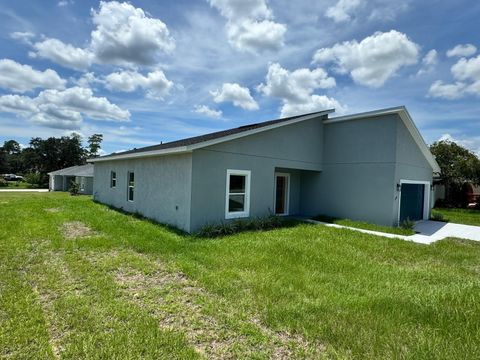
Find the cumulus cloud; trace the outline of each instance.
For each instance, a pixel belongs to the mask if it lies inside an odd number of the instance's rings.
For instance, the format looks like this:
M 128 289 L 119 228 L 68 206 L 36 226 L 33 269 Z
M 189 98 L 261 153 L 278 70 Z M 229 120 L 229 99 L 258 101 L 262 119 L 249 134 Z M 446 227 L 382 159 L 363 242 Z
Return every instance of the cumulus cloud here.
M 474 45 L 470 44 L 459 44 L 453 48 L 448 50 L 446 54 L 447 54 L 447 57 L 468 57 L 473 55 L 476 53 L 477 49 Z
M 93 58 L 93 54 L 88 50 L 80 48 L 77 48 L 71 45 L 63 43 L 63 42 L 57 39 L 47 39 L 36 43 L 32 46 L 36 51 L 30 55 L 33 56 L 48 59 L 65 67 L 77 70 L 85 70 L 92 64 Z
M 329 76 L 323 69 L 319 68 L 312 70 L 305 68 L 298 69 L 291 72 L 283 68 L 277 63 L 272 63 L 269 67 L 264 83 L 258 85 L 258 90 L 265 95 L 284 99 L 293 102 L 301 102 L 305 100 L 317 89 L 325 89 L 335 87 L 336 85 L 335 79 Z
M 213 109 L 205 105 L 196 105 L 194 111 L 196 113 L 201 114 L 211 118 L 221 118 L 222 114 L 222 111 Z
M 351 19 L 351 13 L 361 4 L 361 0 L 339 0 L 335 5 L 328 8 L 325 13 L 325 16 L 329 18 L 338 23 L 347 21 Z
M 236 83 L 223 83 L 222 88 L 210 92 L 213 98 L 216 103 L 228 102 L 232 102 L 234 106 L 240 107 L 246 110 L 258 110 L 259 108 L 258 104 L 252 97 L 248 88 L 242 87 Z
M 95 120 L 128 121 L 130 118 L 130 113 L 111 103 L 104 97 L 95 97 L 90 89 L 78 87 L 73 87 L 63 90 L 59 90 L 51 89 L 40 92 L 37 97 L 31 97 L 16 95 L 6 95 L 0 96 L 0 112 L 14 113 L 37 124 L 55 128 L 74 130 L 79 128 L 84 116 Z
M 434 49 L 432 49 L 426 54 L 422 60 L 422 66 L 420 70 L 418 71 L 417 75 L 423 75 L 421 74 L 431 73 L 434 69 L 438 62 L 438 52 Z
M 169 92 L 173 85 L 173 82 L 167 79 L 164 73 L 160 70 L 156 70 L 145 75 L 135 71 L 124 71 L 112 73 L 105 77 L 105 82 L 106 86 L 109 90 L 127 92 L 132 92 L 139 88 L 144 89 L 149 97 L 154 98 L 163 99 Z
M 286 25 L 278 23 L 273 20 L 273 14 L 265 0 L 247 0 L 243 1 L 233 0 L 209 0 L 210 5 L 216 8 L 227 20 L 226 30 L 229 43 L 236 49 L 253 53 L 258 53 L 267 50 L 277 50 L 284 45 L 284 36 L 287 29 Z
M 381 32 L 377 32 L 359 42 L 355 40 L 336 44 L 333 47 L 318 49 L 313 58 L 313 63 L 332 63 L 336 65 L 335 70 L 342 74 L 349 74 L 356 83 L 374 88 L 381 87 L 390 78 L 395 75 L 400 68 L 417 63 L 419 51 L 419 46 L 413 42 L 404 34 L 394 30 L 385 33 Z
M 104 63 L 123 64 L 151 65 L 155 63 L 159 52 L 171 52 L 175 46 L 174 41 L 171 37 L 167 26 L 159 19 L 148 17 L 141 8 L 136 8 L 132 5 L 128 3 L 120 3 L 115 1 L 107 2 L 101 1 L 99 11 L 92 10 L 92 18 L 93 22 L 97 27 L 91 34 L 91 48 L 94 53 L 97 60 Z
M 175 48 L 175 43 L 166 25 L 159 19 L 150 17 L 140 8 L 136 8 L 129 3 L 113 1 L 107 2 L 101 1 L 98 10 L 92 9 L 91 14 L 95 28 L 91 33 L 90 43 L 84 48 L 79 48 L 56 39 L 47 39 L 33 44 L 34 55 L 51 60 L 63 66 L 79 70 L 85 70 L 93 63 L 133 66 L 151 65 L 156 64 L 161 53 L 169 53 Z
M 428 94 L 433 97 L 442 98 L 452 100 L 460 98 L 467 95 L 473 95 L 480 96 L 480 55 L 471 59 L 462 58 L 455 64 L 452 66 L 451 71 L 456 83 L 446 84 L 439 80 L 433 83 L 430 88 Z
M 289 116 L 333 108 L 336 108 L 338 112 L 343 112 L 346 108 L 337 101 L 324 95 L 312 94 L 316 89 L 328 89 L 336 86 L 335 79 L 328 76 L 325 70 L 319 68 L 312 70 L 304 68 L 298 69 L 291 72 L 283 68 L 277 63 L 272 63 L 269 67 L 264 83 L 260 84 L 257 88 L 257 90 L 267 96 L 278 98 L 282 100 L 281 116 Z
M 16 92 L 22 93 L 37 88 L 46 88 L 61 89 L 65 87 L 66 81 L 59 76 L 54 70 L 50 69 L 43 71 L 34 70 L 30 65 L 23 65 L 9 59 L 0 59 L 0 87 Z
M 444 141 L 453 142 L 458 144 L 469 149 L 475 153 L 480 157 L 480 137 L 474 137 L 458 136 L 460 137 L 455 136 L 455 137 L 448 133 L 442 135 L 439 139 L 439 141 Z

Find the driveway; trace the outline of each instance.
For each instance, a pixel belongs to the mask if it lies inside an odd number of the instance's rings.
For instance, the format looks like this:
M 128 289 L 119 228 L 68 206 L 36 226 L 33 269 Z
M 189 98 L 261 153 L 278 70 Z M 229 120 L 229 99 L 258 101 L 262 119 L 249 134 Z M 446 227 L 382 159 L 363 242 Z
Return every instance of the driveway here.
M 433 221 L 428 220 L 419 222 L 415 225 L 414 230 L 419 233 L 406 238 L 416 242 L 428 244 L 449 237 L 453 237 L 478 241 L 480 241 L 480 226 L 473 226 L 453 223 L 449 223 Z
M 394 234 L 375 231 L 356 228 L 322 222 L 309 219 L 302 219 L 302 220 L 310 223 L 319 224 L 330 227 L 341 228 L 348 228 L 348 229 L 364 233 L 391 238 L 397 238 L 423 244 L 430 244 L 434 242 L 448 237 L 452 237 L 476 241 L 480 241 L 480 226 L 474 226 L 433 221 L 428 220 L 419 222 L 415 225 L 414 230 L 418 234 L 407 236 Z

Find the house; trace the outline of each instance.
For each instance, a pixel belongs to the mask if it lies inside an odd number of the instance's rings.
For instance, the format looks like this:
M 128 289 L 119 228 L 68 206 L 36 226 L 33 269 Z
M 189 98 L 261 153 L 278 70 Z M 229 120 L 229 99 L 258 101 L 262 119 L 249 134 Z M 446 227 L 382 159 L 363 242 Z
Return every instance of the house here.
M 79 186 L 79 193 L 89 195 L 93 194 L 93 188 L 94 164 L 87 164 L 85 165 L 75 166 L 55 171 L 48 173 L 49 177 L 49 191 L 67 191 L 70 189 L 72 181 L 76 182 Z
M 104 156 L 89 161 L 95 164 L 94 199 L 129 212 L 136 212 L 160 222 L 172 225 L 189 232 L 195 232 L 205 225 L 233 219 L 264 216 L 269 214 L 313 216 L 319 214 L 365 221 L 385 225 L 396 225 L 408 218 L 412 220 L 428 219 L 431 208 L 433 174 L 441 171 L 404 106 L 342 117 L 329 118 L 330 110 L 249 125 L 223 131 Z

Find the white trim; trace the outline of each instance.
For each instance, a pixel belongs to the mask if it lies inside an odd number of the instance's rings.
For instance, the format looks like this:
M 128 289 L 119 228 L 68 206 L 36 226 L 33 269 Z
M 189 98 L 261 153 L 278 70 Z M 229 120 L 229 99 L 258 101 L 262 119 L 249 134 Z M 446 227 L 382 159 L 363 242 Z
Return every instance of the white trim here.
M 356 114 L 333 118 L 324 120 L 323 124 L 332 124 L 340 122 L 355 120 L 394 114 L 398 114 L 409 131 L 420 150 L 432 168 L 434 173 L 440 173 L 441 170 L 435 158 L 432 154 L 407 110 L 404 106 L 390 108 Z
M 423 215 L 423 220 L 428 220 L 430 215 L 431 206 L 430 199 L 431 195 L 431 191 L 430 187 L 432 183 L 428 181 L 414 180 L 401 179 L 399 182 L 400 186 L 400 190 L 398 192 L 398 210 L 397 223 L 400 224 L 401 198 L 401 184 L 420 184 L 424 185 L 424 194 Z
M 128 154 L 121 154 L 90 159 L 86 161 L 91 163 L 115 160 L 133 158 L 166 155 L 178 153 L 187 153 L 197 149 L 233 140 L 258 133 L 270 130 L 304 121 L 329 114 L 335 111 L 332 109 L 302 116 L 289 120 L 237 133 L 190 145 L 166 149 L 139 152 Z
M 248 217 L 250 213 L 250 194 L 251 170 L 241 170 L 227 169 L 226 176 L 226 187 L 225 194 L 226 192 L 225 203 L 225 219 L 230 219 Z M 230 175 L 236 175 L 245 176 L 244 211 L 238 212 L 229 212 L 230 182 Z
M 274 184 L 274 211 L 275 215 L 282 216 L 287 216 L 289 215 L 290 195 L 290 173 L 275 172 L 274 179 L 275 183 Z M 285 209 L 284 213 L 280 214 L 276 214 L 276 200 L 277 182 L 277 178 L 280 177 L 285 177 L 287 183 L 285 195 Z
M 111 170 L 110 173 L 110 188 L 112 189 L 116 188 L 117 182 L 117 172 L 113 170 Z M 115 180 L 115 185 L 113 185 L 113 183 Z M 112 175 L 115 174 L 115 176 Z

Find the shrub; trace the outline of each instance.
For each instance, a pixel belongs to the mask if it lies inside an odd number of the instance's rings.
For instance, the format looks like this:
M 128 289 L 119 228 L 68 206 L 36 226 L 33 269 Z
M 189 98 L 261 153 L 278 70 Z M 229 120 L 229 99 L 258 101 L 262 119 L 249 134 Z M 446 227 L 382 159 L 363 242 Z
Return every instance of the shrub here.
M 25 181 L 29 184 L 31 188 L 39 188 L 48 186 L 48 178 L 46 175 L 39 172 L 33 172 L 25 175 Z
M 228 222 L 224 222 L 217 224 L 208 224 L 202 227 L 196 236 L 211 238 L 230 235 L 245 231 L 253 231 L 274 229 L 282 226 L 285 224 L 285 220 L 281 217 L 270 215 L 270 216 L 247 219 L 236 220 Z
M 408 230 L 413 230 L 415 224 L 416 223 L 408 218 L 407 219 L 403 221 L 400 225 L 401 228 Z
M 433 210 L 431 214 L 431 215 L 430 219 L 434 221 L 438 221 L 445 222 L 446 220 L 443 214 L 437 211 Z
M 0 178 L 0 187 L 8 187 L 8 182 L 2 178 Z
M 79 184 L 77 182 L 73 181 L 72 180 L 70 186 L 69 191 L 72 196 L 75 196 L 79 194 Z

